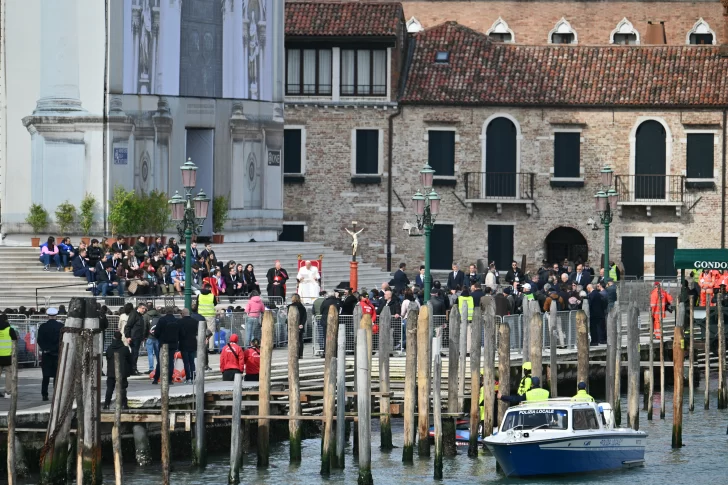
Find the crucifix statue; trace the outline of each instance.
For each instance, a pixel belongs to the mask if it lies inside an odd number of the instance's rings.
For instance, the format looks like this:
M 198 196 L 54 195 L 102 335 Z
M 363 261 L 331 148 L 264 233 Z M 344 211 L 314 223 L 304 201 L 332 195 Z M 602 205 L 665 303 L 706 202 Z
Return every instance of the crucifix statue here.
M 345 227 L 345 231 L 354 239 L 351 244 L 352 250 L 352 261 L 356 261 L 356 258 L 358 246 L 358 235 L 365 229 L 363 228 L 356 232 L 357 221 L 352 221 L 352 231 Z

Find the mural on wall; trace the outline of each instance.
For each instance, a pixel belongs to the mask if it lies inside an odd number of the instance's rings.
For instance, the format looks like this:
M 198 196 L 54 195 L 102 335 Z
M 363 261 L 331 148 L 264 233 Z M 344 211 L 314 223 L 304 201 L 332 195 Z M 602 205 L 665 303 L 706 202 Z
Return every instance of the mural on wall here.
M 272 97 L 272 63 L 274 59 L 270 39 L 275 33 L 268 31 L 272 0 L 124 0 L 123 93 L 128 94 L 156 94 L 160 95 L 248 99 L 270 101 Z

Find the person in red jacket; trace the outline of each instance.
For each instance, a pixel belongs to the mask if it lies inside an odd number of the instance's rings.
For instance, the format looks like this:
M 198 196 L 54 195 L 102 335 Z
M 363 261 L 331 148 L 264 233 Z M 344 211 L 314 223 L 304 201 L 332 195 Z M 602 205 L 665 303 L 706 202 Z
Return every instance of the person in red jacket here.
M 260 361 L 260 343 L 257 338 L 253 338 L 250 343 L 250 347 L 247 348 L 244 353 L 245 367 L 245 372 L 244 381 L 259 381 Z
M 238 334 L 233 334 L 230 338 L 230 342 L 222 349 L 220 357 L 220 370 L 223 376 L 223 381 L 233 381 L 235 375 L 244 371 L 245 363 L 244 353 L 241 347 L 237 344 L 238 340 Z
M 653 320 L 653 328 L 654 336 L 657 340 L 661 340 L 661 319 L 666 318 L 666 311 L 671 312 L 673 311 L 672 307 L 673 299 L 671 295 L 664 290 L 658 282 L 654 282 L 655 287 L 650 296 L 651 313 Z
M 360 295 L 360 305 L 362 309 L 362 315 L 370 315 L 372 319 L 372 323 L 376 323 L 377 314 L 376 309 L 369 299 L 365 292 Z

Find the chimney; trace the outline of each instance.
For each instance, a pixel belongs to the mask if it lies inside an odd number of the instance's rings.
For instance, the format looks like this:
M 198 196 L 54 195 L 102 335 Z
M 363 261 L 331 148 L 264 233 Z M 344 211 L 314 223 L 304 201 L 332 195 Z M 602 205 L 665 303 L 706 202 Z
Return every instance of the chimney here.
M 665 30 L 664 21 L 657 22 L 648 21 L 647 31 L 644 37 L 644 44 L 651 45 L 663 45 L 667 44 L 666 39 L 666 35 Z

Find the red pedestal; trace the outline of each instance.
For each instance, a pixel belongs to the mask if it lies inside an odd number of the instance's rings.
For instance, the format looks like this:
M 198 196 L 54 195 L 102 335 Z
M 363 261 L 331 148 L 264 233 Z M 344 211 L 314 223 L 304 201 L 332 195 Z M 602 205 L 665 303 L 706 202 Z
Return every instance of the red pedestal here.
M 350 261 L 350 280 L 349 285 L 354 291 L 358 291 L 358 262 L 354 261 Z

